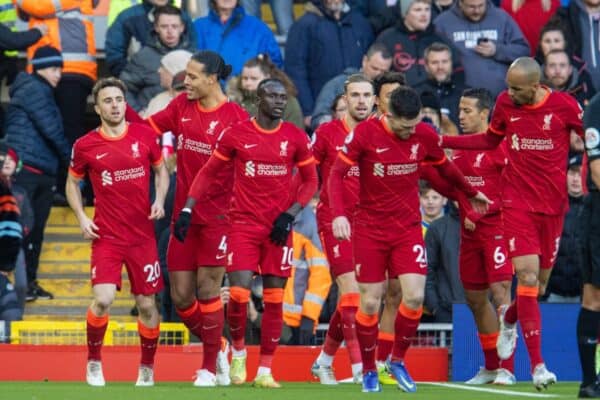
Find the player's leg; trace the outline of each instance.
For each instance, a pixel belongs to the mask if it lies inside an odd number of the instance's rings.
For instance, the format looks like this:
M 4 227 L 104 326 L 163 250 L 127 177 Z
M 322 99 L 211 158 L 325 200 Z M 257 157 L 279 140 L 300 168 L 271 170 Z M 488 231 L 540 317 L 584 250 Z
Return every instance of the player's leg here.
M 139 313 L 138 324 L 138 330 L 140 338 L 141 352 L 141 359 L 136 386 L 154 386 L 154 376 L 153 372 L 154 360 L 159 338 L 160 328 L 160 316 L 157 307 L 154 294 L 150 295 L 135 295 L 136 305 Z
M 105 381 L 103 375 L 101 360 L 101 351 L 105 334 L 108 324 L 110 307 L 114 300 L 116 292 L 116 285 L 111 283 L 101 283 L 93 286 L 93 295 L 94 299 L 87 312 L 87 320 L 86 329 L 87 337 L 88 355 L 86 379 L 88 384 L 92 386 L 105 386 Z
M 577 326 L 577 334 L 580 362 L 582 370 L 582 380 L 579 391 L 579 398 L 600 398 L 600 385 L 596 373 L 596 350 L 600 325 L 600 287 L 590 283 L 584 283 L 583 289 L 581 309 L 578 317 Z
M 498 277 L 499 281 L 489 283 L 491 299 L 493 305 L 497 311 L 497 316 L 498 326 L 500 329 L 500 323 L 498 315 L 510 305 L 511 297 L 511 290 L 512 282 L 510 277 L 512 273 L 512 262 L 510 268 L 511 273 L 503 277 Z M 504 360 L 500 360 L 500 368 L 498 371 L 494 384 L 511 385 L 516 383 L 516 378 L 514 374 L 514 351 L 511 356 Z M 491 279 L 496 279 L 492 277 Z
M 337 384 L 331 367 L 335 353 L 343 341 L 345 341 L 350 358 L 353 375 L 361 382 L 362 364 L 358 341 L 356 337 L 355 322 L 355 318 L 358 307 L 359 299 L 358 286 L 353 269 L 349 272 L 343 273 L 336 277 L 336 284 L 338 285 L 339 297 L 337 308 L 331 319 L 322 350 L 311 369 L 314 376 L 318 377 L 322 384 Z
M 419 273 L 405 273 L 398 276 L 402 292 L 402 300 L 398 309 L 395 321 L 395 338 L 391 356 L 387 365 L 390 371 L 396 379 L 399 388 L 407 392 L 416 392 L 416 385 L 405 367 L 404 360 L 407 351 L 413 338 L 415 337 L 423 310 L 424 291 L 425 287 L 426 275 Z
M 360 298 L 360 305 L 355 318 L 356 332 L 362 357 L 363 369 L 363 392 L 376 392 L 381 391 L 381 387 L 379 383 L 375 360 L 378 332 L 378 317 L 381 303 L 384 293 L 385 283 L 383 275 L 381 281 L 372 283 L 364 282 L 359 282 Z
M 232 343 L 232 360 L 230 372 L 231 383 L 238 385 L 245 383 L 246 379 L 246 364 L 247 354 L 245 344 L 245 336 L 247 316 L 247 309 L 251 294 L 250 289 L 254 272 L 247 270 L 228 271 L 228 277 L 230 284 L 230 297 L 227 309 L 227 317 Z
M 380 383 L 386 385 L 393 385 L 397 384 L 396 380 L 388 371 L 385 363 L 391 353 L 394 342 L 394 325 L 398 308 L 402 299 L 402 293 L 399 280 L 395 279 L 387 279 L 387 288 L 385 292 L 384 305 L 381 315 L 377 346 L 376 364 Z

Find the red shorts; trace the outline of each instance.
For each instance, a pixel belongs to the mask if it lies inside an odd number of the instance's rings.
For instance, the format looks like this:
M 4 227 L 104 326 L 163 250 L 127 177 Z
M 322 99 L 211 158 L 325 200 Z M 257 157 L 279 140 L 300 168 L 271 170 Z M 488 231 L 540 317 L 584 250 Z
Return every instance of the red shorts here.
M 353 237 L 356 280 L 361 283 L 376 283 L 385 281 L 388 277 L 392 279 L 404 274 L 413 273 L 427 275 L 427 265 L 426 252 L 423 240 L 421 225 L 417 224 L 407 228 L 398 234 L 391 240 L 379 241 L 365 228 L 355 229 Z
M 217 267 L 226 265 L 227 249 L 227 235 L 230 228 L 230 224 L 201 225 L 192 224 L 189 229 L 185 241 L 182 243 L 171 234 L 169 240 L 167 255 L 167 265 L 169 271 L 196 271 L 200 266 Z
M 540 268 L 544 269 L 548 269 L 552 268 L 555 261 L 558 250 L 563 227 L 564 216 L 540 214 L 512 208 L 504 208 L 504 221 L 505 235 L 508 245 L 509 257 L 514 257 L 528 255 L 538 255 L 540 258 Z
M 155 241 L 150 239 L 143 243 L 136 245 L 124 244 L 98 240 L 92 241 L 91 268 L 91 276 L 92 286 L 99 284 L 115 284 L 119 291 L 121 288 L 121 276 L 123 263 L 126 268 L 131 286 L 131 293 L 135 295 L 153 295 L 163 290 L 163 281 Z
M 354 272 L 353 256 L 352 251 L 352 242 L 349 240 L 339 241 L 333 236 L 331 220 L 331 213 L 323 207 L 317 209 L 317 216 L 318 228 L 322 246 L 327 258 L 332 276 L 335 278 L 345 273 Z
M 512 281 L 513 267 L 506 251 L 506 239 L 500 228 L 496 235 L 490 232 L 484 235 L 473 234 L 461 237 L 461 241 L 459 263 L 460 277 L 464 287 L 467 290 L 483 290 L 488 288 L 491 283 L 506 281 Z
M 261 275 L 271 275 L 286 278 L 290 276 L 293 257 L 293 246 L 292 233 L 289 234 L 287 242 L 285 246 L 278 246 L 272 243 L 269 238 L 271 227 L 253 225 L 233 224 L 229 235 L 227 272 L 242 271 L 252 271 Z

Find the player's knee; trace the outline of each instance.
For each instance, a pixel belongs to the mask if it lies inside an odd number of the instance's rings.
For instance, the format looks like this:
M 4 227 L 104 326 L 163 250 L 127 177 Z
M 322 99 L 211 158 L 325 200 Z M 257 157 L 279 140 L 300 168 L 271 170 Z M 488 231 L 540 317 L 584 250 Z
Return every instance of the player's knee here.
M 374 297 L 370 297 L 366 298 L 361 298 L 361 308 L 365 313 L 370 315 L 374 314 L 378 314 L 380 309 L 381 299 Z
M 96 313 L 96 315 L 103 315 L 107 313 L 108 313 L 114 299 L 113 297 L 108 295 L 104 296 L 100 295 L 102 296 L 97 296 L 94 301 L 94 306 Z
M 424 300 L 424 298 L 423 294 L 405 294 L 402 300 L 402 301 L 407 307 L 412 309 L 416 309 L 420 308 L 423 304 Z
M 533 287 L 538 286 L 539 282 L 538 279 L 538 275 L 536 272 L 532 271 L 522 270 L 517 273 L 518 284 L 522 286 L 528 286 Z
M 139 312 L 140 318 L 143 320 L 148 320 L 152 318 L 154 314 L 158 313 L 155 302 L 153 301 L 138 301 L 137 307 Z
M 483 311 L 487 305 L 487 299 L 484 297 L 477 295 L 471 295 L 467 293 L 466 295 L 466 299 L 468 307 L 472 310 L 472 312 L 476 314 L 479 312 Z

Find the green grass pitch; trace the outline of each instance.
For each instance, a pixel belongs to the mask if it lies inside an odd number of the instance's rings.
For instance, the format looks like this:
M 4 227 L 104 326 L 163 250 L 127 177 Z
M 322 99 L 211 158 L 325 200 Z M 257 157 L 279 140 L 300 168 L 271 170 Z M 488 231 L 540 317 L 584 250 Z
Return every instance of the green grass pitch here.
M 284 387 L 280 389 L 257 389 L 248 384 L 242 386 L 210 389 L 193 387 L 191 383 L 166 383 L 160 382 L 153 388 L 135 388 L 132 383 L 109 383 L 103 388 L 91 388 L 84 383 L 38 382 L 0 382 L 0 399 L 21 400 L 167 400 L 310 400 L 348 400 L 370 398 L 384 400 L 393 399 L 427 400 L 432 399 L 453 400 L 556 399 L 576 399 L 578 385 L 575 383 L 558 383 L 542 393 L 536 392 L 531 383 L 522 383 L 509 387 L 501 387 L 488 385 L 475 387 L 486 391 L 476 391 L 465 389 L 463 385 L 457 384 L 444 385 L 419 383 L 417 393 L 411 394 L 401 392 L 395 386 L 384 386 L 382 393 L 362 393 L 359 385 L 343 384 L 333 387 L 322 386 L 317 383 L 281 383 Z

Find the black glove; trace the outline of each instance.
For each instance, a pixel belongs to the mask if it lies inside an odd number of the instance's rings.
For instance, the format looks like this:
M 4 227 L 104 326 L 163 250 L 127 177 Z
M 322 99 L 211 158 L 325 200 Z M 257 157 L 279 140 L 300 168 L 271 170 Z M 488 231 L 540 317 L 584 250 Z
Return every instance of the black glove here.
M 190 211 L 184 209 L 180 212 L 176 222 L 173 229 L 173 234 L 178 241 L 184 242 L 188 230 L 191 222 L 192 214 Z
M 299 338 L 298 336 L 299 345 L 312 345 L 314 337 L 314 324 L 315 322 L 311 319 L 303 316 L 299 328 Z
M 282 212 L 273 223 L 273 227 L 270 234 L 270 240 L 275 244 L 279 246 L 285 246 L 287 242 L 288 237 L 292 229 L 292 224 L 295 218 L 295 217 L 285 212 Z

